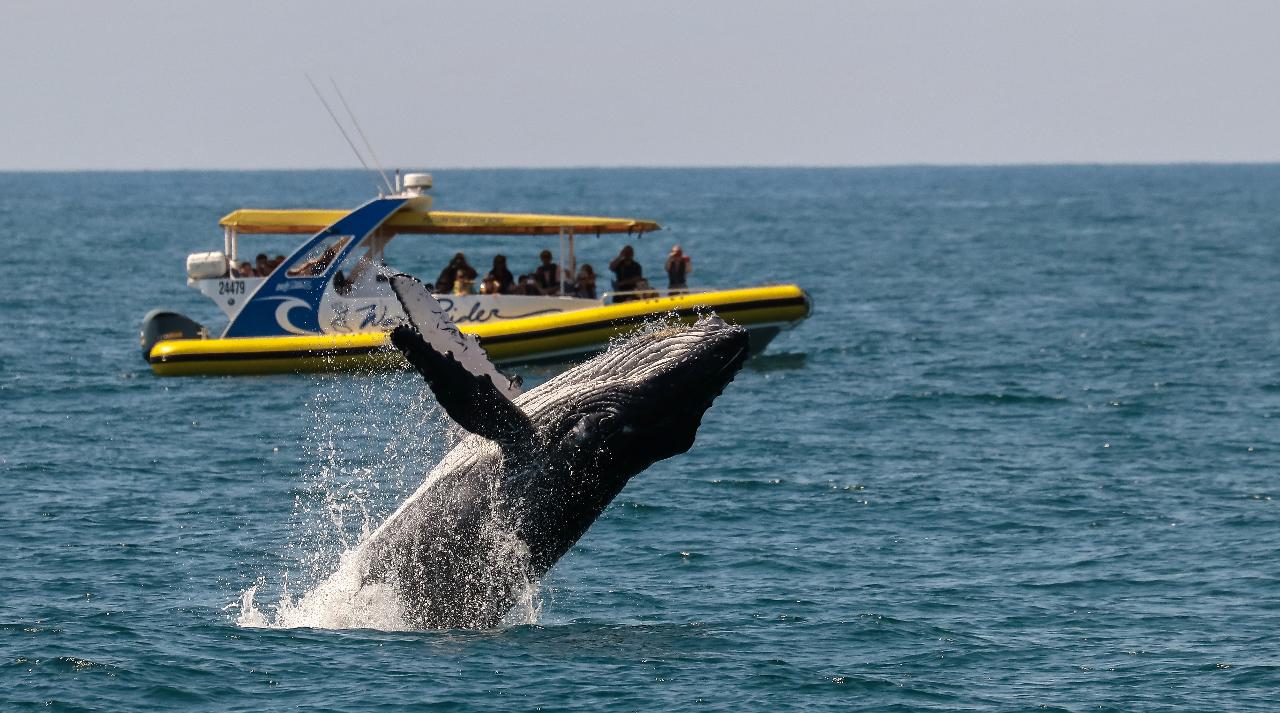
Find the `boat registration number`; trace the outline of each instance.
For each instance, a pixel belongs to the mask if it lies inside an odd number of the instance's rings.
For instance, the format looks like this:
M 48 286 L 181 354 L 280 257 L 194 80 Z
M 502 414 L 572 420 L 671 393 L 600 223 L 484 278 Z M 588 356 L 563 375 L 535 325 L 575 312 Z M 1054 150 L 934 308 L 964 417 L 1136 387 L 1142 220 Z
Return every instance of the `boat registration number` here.
M 229 281 L 225 280 L 219 282 L 218 295 L 243 295 L 246 291 L 245 283 L 242 281 Z

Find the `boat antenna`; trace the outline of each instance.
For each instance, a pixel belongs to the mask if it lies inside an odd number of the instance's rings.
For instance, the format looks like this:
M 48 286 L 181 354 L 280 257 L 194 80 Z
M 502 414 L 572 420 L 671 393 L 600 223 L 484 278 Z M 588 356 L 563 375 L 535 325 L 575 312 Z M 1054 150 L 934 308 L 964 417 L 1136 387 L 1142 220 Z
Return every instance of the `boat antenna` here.
M 396 192 L 391 183 L 386 172 L 381 165 L 371 144 L 367 138 L 339 87 L 331 75 L 329 79 L 336 93 L 347 112 L 352 123 L 360 137 L 372 160 L 388 189 L 392 193 Z
M 331 117 L 337 127 L 365 170 L 373 172 L 350 138 L 338 119 L 321 93 L 318 87 L 308 74 L 303 74 L 313 89 L 317 97 Z M 382 187 L 377 185 L 377 180 L 374 185 L 377 186 L 377 190 L 381 193 Z

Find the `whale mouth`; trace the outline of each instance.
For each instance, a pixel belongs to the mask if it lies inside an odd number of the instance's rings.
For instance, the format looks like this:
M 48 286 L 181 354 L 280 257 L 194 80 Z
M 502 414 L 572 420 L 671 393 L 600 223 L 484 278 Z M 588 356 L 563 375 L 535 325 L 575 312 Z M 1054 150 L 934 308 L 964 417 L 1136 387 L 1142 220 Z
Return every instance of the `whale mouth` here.
M 743 346 L 738 348 L 735 352 L 716 373 L 720 374 L 727 370 L 732 368 L 735 372 L 740 369 L 741 365 L 745 360 L 747 351 L 747 347 Z
M 690 399 L 692 404 L 698 404 L 704 410 L 710 407 L 714 401 L 734 379 L 744 363 L 748 352 L 747 345 L 737 346 L 728 356 L 717 354 L 706 357 L 720 362 L 712 365 L 710 369 L 698 374 L 696 369 L 692 375 L 686 377 L 685 392 L 701 395 L 700 399 L 695 396 Z M 700 394 L 695 388 L 703 389 Z
M 711 399 L 719 395 L 723 389 L 734 377 L 745 361 L 749 350 L 748 336 L 743 328 L 724 325 L 724 329 L 719 329 L 707 335 L 706 339 L 709 343 L 696 350 L 691 358 L 676 366 L 672 371 L 685 382 L 684 386 L 715 386 L 710 395 Z
M 740 327 L 725 325 L 711 331 L 686 350 L 670 355 L 670 362 L 662 373 L 652 375 L 640 385 L 639 392 L 642 404 L 636 414 L 626 419 L 630 425 L 621 435 L 634 442 L 635 449 L 648 452 L 650 462 L 670 457 L 687 451 L 692 447 L 703 417 L 740 370 L 749 352 L 746 332 Z

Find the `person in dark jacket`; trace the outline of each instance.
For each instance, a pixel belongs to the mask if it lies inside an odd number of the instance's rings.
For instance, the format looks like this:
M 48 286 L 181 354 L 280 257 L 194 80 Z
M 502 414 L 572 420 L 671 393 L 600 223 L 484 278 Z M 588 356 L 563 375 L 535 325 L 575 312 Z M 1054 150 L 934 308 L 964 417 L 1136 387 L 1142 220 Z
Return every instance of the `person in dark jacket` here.
M 552 254 L 548 249 L 540 252 L 540 264 L 533 273 L 534 279 L 542 295 L 558 295 L 560 290 L 558 266 L 552 260 Z
M 614 274 L 613 290 L 623 292 L 628 292 L 640 289 L 644 283 L 641 266 L 634 258 L 634 251 L 631 245 L 625 245 L 617 256 L 610 262 L 609 267 Z M 635 296 L 625 296 L 620 300 L 615 298 L 615 301 L 622 301 L 628 299 L 635 299 Z

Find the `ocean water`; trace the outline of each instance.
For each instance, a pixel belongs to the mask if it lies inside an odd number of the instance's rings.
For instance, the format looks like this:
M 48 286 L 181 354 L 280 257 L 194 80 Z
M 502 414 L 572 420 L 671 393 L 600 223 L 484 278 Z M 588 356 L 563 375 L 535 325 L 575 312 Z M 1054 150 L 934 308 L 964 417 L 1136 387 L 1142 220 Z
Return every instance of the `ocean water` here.
M 437 207 L 632 215 L 660 220 L 666 230 L 636 243 L 639 261 L 653 274 L 673 241 L 693 255 L 695 286 L 797 281 L 815 298 L 815 315 L 750 362 L 707 415 L 693 450 L 639 475 L 500 630 L 421 632 L 379 629 L 378 610 L 354 611 L 315 589 L 353 543 L 410 492 L 452 439 L 445 420 L 414 374 L 160 379 L 140 359 L 136 333 L 144 312 L 163 305 L 216 324 L 216 309 L 182 283 L 185 253 L 221 247 L 217 218 L 238 207 L 356 206 L 373 191 L 366 175 L 350 172 L 0 174 L 0 245 L 6 258 L 0 310 L 0 705 L 4 710 L 307 709 L 339 710 L 1274 710 L 1280 672 L 1280 166 L 1080 167 L 1000 168 L 437 171 Z M 430 276 L 459 248 L 479 266 L 501 249 L 517 271 L 532 269 L 541 243 L 527 238 L 478 243 L 404 236 L 387 249 L 396 266 Z M 586 261 L 606 263 L 618 240 L 581 240 Z M 549 371 L 523 369 L 534 383 Z

